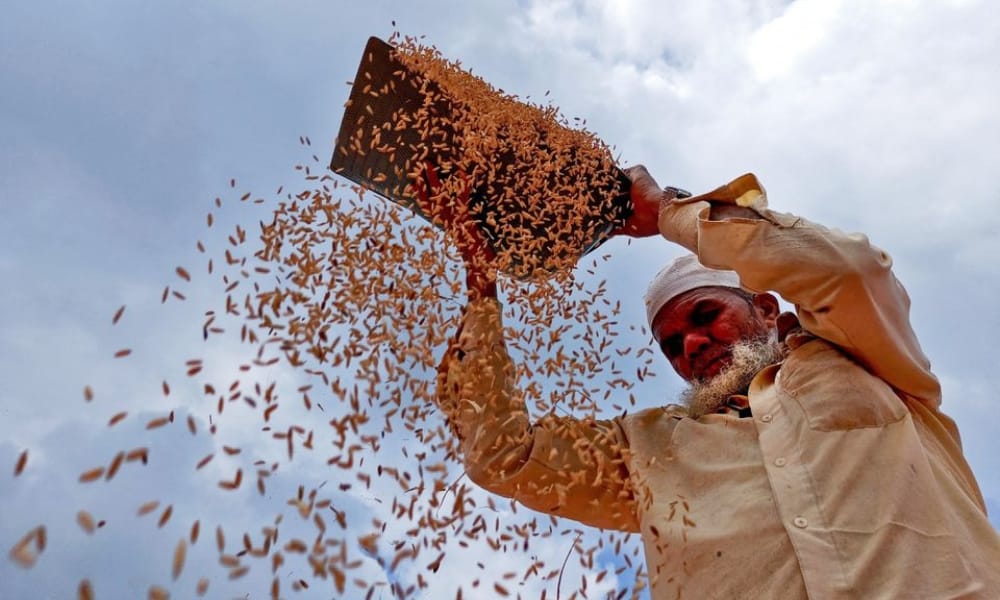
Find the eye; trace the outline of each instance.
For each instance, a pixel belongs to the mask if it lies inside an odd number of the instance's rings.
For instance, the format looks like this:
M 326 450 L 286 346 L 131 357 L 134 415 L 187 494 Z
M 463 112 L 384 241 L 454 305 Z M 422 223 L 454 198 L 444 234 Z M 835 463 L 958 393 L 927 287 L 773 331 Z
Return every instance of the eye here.
M 693 324 L 699 327 L 707 325 L 713 322 L 717 317 L 721 309 L 708 307 L 700 308 L 695 311 L 691 318 Z
M 660 344 L 661 351 L 669 358 L 675 357 L 681 354 L 682 350 L 682 337 L 679 335 L 673 335 L 663 340 Z

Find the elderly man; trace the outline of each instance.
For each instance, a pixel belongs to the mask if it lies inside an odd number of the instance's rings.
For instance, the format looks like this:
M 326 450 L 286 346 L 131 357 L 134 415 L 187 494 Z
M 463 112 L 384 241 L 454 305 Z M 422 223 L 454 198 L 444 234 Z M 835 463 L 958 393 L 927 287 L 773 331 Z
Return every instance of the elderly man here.
M 909 324 L 907 294 L 893 275 L 889 256 L 860 235 L 848 235 L 767 208 L 765 194 L 754 176 L 747 175 L 704 195 L 681 199 L 659 188 L 643 167 L 629 170 L 635 211 L 621 232 L 636 237 L 658 234 L 694 253 L 670 264 L 653 282 L 645 299 L 652 335 L 677 373 L 691 384 L 683 406 L 665 406 L 609 420 L 545 417 L 533 423 L 513 389 L 513 369 L 505 351 L 494 279 L 477 256 L 486 245 L 470 225 L 457 237 L 467 263 L 470 300 L 459 335 L 442 362 L 438 400 L 457 433 L 468 474 L 478 485 L 538 510 L 598 527 L 641 533 L 654 598 L 1000 598 L 1000 538 L 988 522 L 979 488 L 964 458 L 954 422 L 939 411 L 940 388 Z M 796 314 L 782 314 L 771 291 L 795 305 Z

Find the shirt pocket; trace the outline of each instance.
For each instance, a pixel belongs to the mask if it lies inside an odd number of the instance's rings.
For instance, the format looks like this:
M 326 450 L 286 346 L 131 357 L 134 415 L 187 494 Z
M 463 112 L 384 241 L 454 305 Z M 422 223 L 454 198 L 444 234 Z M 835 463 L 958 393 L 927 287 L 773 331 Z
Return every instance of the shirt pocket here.
M 864 428 L 876 428 L 900 421 L 907 415 L 907 408 L 890 386 L 870 373 L 836 347 L 823 340 L 818 339 L 807 343 L 792 351 L 780 369 L 779 382 L 781 389 L 799 405 L 806 416 L 810 429 L 817 431 L 839 431 Z

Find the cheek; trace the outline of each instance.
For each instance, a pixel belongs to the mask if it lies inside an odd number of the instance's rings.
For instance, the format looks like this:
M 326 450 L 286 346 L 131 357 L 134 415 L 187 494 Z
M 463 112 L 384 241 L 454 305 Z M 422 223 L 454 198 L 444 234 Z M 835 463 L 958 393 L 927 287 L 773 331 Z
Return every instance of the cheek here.
M 683 379 L 688 382 L 691 379 L 690 366 L 688 362 L 682 358 L 678 358 L 670 362 L 670 363 L 675 372 Z
M 741 340 L 744 336 L 746 332 L 735 322 L 727 320 L 725 321 L 720 320 L 713 324 L 710 330 L 713 338 L 718 342 L 725 344 L 731 344 Z

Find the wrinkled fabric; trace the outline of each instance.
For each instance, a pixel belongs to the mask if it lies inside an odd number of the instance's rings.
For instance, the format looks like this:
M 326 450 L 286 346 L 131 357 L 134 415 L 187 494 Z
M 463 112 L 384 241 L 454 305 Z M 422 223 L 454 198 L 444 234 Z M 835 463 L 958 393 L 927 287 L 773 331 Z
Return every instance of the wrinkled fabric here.
M 546 416 L 533 423 L 514 385 L 514 371 L 503 344 L 499 302 L 483 299 L 468 305 L 461 332 L 443 360 L 437 399 L 459 439 L 467 473 L 476 484 L 537 510 L 598 527 L 642 534 L 653 598 L 928 598 L 1000 598 L 1000 538 L 987 520 L 983 499 L 963 454 L 956 424 L 939 410 L 940 388 L 909 324 L 909 297 L 891 272 L 891 258 L 860 235 L 849 235 L 768 209 L 763 189 L 751 174 L 711 192 L 662 207 L 659 222 L 662 236 L 689 249 L 709 268 L 736 270 L 745 289 L 776 292 L 793 305 L 809 340 L 792 348 L 785 360 L 758 373 L 747 392 L 752 418 L 740 418 L 736 412 L 689 418 L 680 407 L 666 406 L 606 420 Z M 752 208 L 753 217 L 712 220 L 712 207 L 726 202 Z

